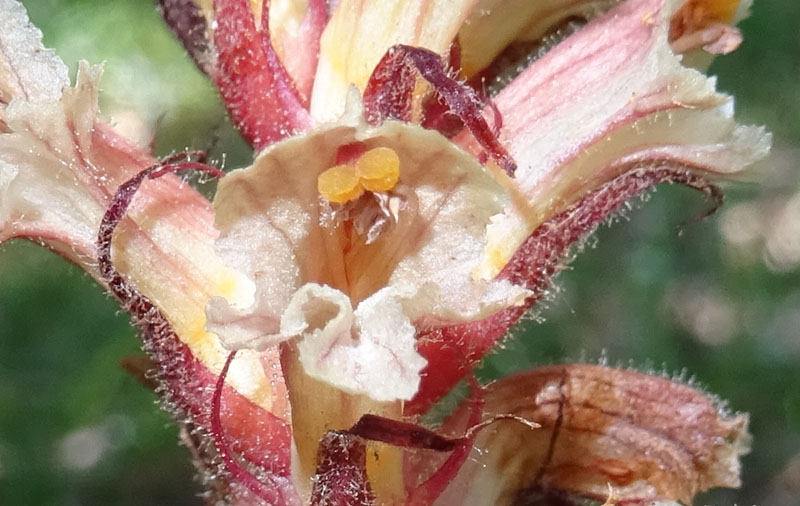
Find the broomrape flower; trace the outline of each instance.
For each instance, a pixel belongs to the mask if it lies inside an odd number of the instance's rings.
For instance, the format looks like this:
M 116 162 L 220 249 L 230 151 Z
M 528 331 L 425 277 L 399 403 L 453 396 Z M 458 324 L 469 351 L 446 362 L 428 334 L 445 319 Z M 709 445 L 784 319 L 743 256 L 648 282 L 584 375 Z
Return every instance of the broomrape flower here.
M 258 152 L 251 167 L 224 174 L 189 152 L 160 161 L 125 140 L 96 114 L 100 68 L 82 63 L 72 87 L 63 62 L 41 46 L 40 35 L 16 0 L 0 0 L 0 241 L 18 237 L 35 240 L 81 266 L 111 292 L 130 313 L 157 372 L 159 394 L 181 427 L 208 489 L 209 504 L 568 504 L 584 498 L 631 504 L 684 502 L 710 487 L 739 485 L 739 455 L 747 449 L 746 416 L 722 412 L 704 394 L 668 380 L 599 366 L 569 365 L 541 368 L 482 386 L 470 379 L 472 367 L 544 293 L 571 248 L 631 197 L 663 181 L 697 188 L 716 203 L 722 196 L 715 182 L 736 175 L 769 151 L 770 137 L 763 129 L 735 124 L 732 98 L 715 90 L 715 81 L 699 72 L 711 55 L 733 51 L 742 39 L 734 24 L 748 13 L 749 0 L 517 1 L 513 0 L 323 1 L 160 0 L 162 15 L 202 70 L 216 83 L 236 126 Z M 463 379 L 471 382 L 471 395 L 435 430 L 420 426 L 420 417 Z M 189 168 L 222 178 L 212 203 L 170 173 Z

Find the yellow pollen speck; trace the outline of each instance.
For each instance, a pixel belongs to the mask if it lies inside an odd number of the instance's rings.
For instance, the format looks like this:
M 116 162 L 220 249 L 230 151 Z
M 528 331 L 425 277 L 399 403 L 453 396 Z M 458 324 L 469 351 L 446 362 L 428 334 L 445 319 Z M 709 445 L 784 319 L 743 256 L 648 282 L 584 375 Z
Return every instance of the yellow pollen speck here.
M 509 258 L 508 253 L 501 248 L 497 247 L 489 248 L 488 253 L 488 259 L 491 266 L 495 273 L 499 273 L 508 262 Z
M 393 149 L 385 147 L 379 147 L 370 150 L 363 154 L 356 162 L 356 172 L 364 188 L 370 191 L 377 192 L 389 191 L 396 185 L 399 179 L 400 169 L 400 161 L 398 155 Z
M 221 277 L 217 285 L 217 290 L 222 297 L 231 298 L 237 288 L 237 281 L 236 277 L 228 273 L 227 273 Z
M 356 199 L 363 193 L 364 189 L 359 180 L 359 178 L 354 167 L 346 165 L 338 165 L 328 169 L 319 175 L 317 185 L 319 193 L 327 200 L 334 203 L 344 203 Z

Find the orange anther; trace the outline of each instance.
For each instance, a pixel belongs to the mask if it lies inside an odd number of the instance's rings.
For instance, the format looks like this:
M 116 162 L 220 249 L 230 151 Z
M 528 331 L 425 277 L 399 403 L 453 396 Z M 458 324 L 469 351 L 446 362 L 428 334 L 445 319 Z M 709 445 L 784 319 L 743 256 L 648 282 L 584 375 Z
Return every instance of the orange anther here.
M 346 165 L 338 165 L 328 169 L 319 175 L 317 185 L 319 193 L 326 199 L 334 203 L 344 203 L 356 199 L 363 193 L 364 189 L 359 181 L 359 177 L 356 173 L 355 167 Z
M 374 192 L 384 192 L 393 189 L 399 180 L 400 166 L 399 157 L 393 149 L 385 147 L 378 147 L 367 151 L 357 158 L 354 164 L 342 164 L 329 168 L 319 175 L 317 185 L 319 193 L 326 199 L 334 203 L 344 203 L 358 198 L 366 190 Z
M 391 191 L 398 182 L 400 173 L 400 161 L 398 155 L 393 149 L 385 147 L 378 147 L 370 150 L 363 154 L 356 162 L 356 172 L 364 188 L 370 191 L 377 192 Z

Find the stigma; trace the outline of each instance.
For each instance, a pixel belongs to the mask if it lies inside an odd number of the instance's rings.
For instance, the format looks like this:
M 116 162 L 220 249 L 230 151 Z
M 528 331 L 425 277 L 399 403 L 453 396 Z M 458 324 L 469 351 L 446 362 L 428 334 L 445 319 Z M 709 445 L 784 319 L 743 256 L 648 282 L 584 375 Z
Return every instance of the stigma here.
M 377 193 L 387 192 L 395 188 L 399 180 L 400 172 L 400 158 L 393 149 L 386 147 L 377 147 L 368 150 L 350 162 L 336 165 L 327 169 L 319 175 L 317 182 L 317 188 L 320 195 L 329 202 L 337 204 L 342 204 L 356 200 L 366 191 Z

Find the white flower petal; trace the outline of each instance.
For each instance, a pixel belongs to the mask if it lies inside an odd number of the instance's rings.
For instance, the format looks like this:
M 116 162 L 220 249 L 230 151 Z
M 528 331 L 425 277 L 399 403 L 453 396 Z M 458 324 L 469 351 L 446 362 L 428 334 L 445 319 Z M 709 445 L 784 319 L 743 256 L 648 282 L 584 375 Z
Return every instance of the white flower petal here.
M 300 241 L 307 233 L 308 216 L 293 201 L 279 200 L 262 214 L 245 214 L 229 225 L 224 222 L 224 218 L 218 216 L 217 225 L 223 228 L 222 234 L 215 244 L 215 250 L 225 264 L 234 268 L 250 289 L 245 293 L 241 289 L 237 298 L 216 297 L 210 300 L 206 308 L 206 329 L 218 336 L 227 349 L 262 349 L 285 340 L 279 333 L 281 315 L 299 283 L 300 272 L 293 250 L 296 241 Z M 245 201 L 233 204 L 247 205 Z
M 401 299 L 413 294 L 413 287 L 406 287 L 405 291 L 395 287 L 384 288 L 361 302 L 354 313 L 347 295 L 326 286 L 310 283 L 298 290 L 287 309 L 281 322 L 281 331 L 286 335 L 302 335 L 297 345 L 300 361 L 307 374 L 351 394 L 364 394 L 379 402 L 411 399 L 416 392 L 420 379 L 419 374 L 426 362 L 415 350 L 415 329 L 405 314 Z
M 251 168 L 231 173 L 221 181 L 215 200 L 216 224 L 221 234 L 216 250 L 225 263 L 255 283 L 255 303 L 251 306 L 216 300 L 209 307 L 208 328 L 233 347 L 248 346 L 262 347 L 280 341 L 275 324 L 295 290 L 306 281 L 327 285 L 346 294 L 354 306 L 386 286 L 414 285 L 417 295 L 414 302 L 407 305 L 407 315 L 414 324 L 452 323 L 478 319 L 511 305 L 520 304 L 528 292 L 506 282 L 476 280 L 474 272 L 481 261 L 486 243 L 486 228 L 492 218 L 508 205 L 508 196 L 484 167 L 436 132 L 397 122 L 387 122 L 378 127 L 369 127 L 359 118 L 348 118 L 348 122 L 277 143 L 261 153 Z M 403 208 L 373 242 L 340 224 L 330 223 L 330 207 L 317 192 L 317 176 L 335 163 L 338 147 L 360 141 L 369 148 L 378 146 L 392 148 L 401 161 L 400 184 L 390 195 L 404 201 Z M 231 335 L 225 336 L 227 324 Z

